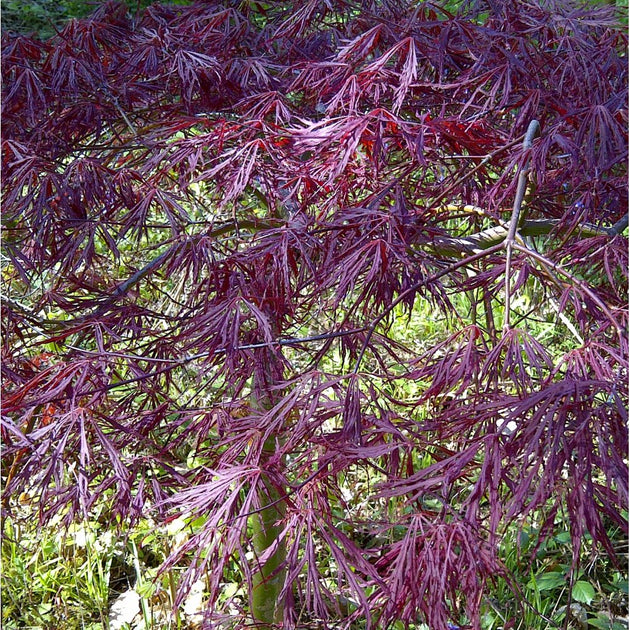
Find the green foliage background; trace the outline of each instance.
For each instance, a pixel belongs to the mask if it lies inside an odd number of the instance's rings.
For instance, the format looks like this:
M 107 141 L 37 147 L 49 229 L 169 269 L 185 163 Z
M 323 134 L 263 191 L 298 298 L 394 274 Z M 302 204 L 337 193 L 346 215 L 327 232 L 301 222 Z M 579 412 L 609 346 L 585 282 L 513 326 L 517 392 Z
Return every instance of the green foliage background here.
M 96 0 L 31 0 L 26 2 L 22 0 L 1 0 L 1 26 L 3 32 L 13 31 L 22 34 L 35 35 L 42 39 L 49 38 L 70 19 L 85 17 L 95 10 L 103 2 Z M 152 0 L 123 0 L 132 12 L 139 11 L 153 3 Z M 190 0 L 169 0 L 161 4 L 182 5 L 190 4 Z
M 70 19 L 84 17 L 93 11 L 99 4 L 103 4 L 102 0 L 4 0 L 0 3 L 2 32 L 12 31 L 22 34 L 35 35 L 43 40 L 54 35 L 57 29 Z M 622 12 L 627 17 L 628 4 L 627 0 L 586 0 L 584 4 L 596 5 L 601 4 L 609 4 L 617 6 Z M 141 10 L 151 4 L 156 0 L 122 0 L 133 12 Z M 160 4 L 179 5 L 186 5 L 191 4 L 193 0 L 163 0 Z M 447 0 L 438 4 L 446 5 L 454 10 L 466 0 Z

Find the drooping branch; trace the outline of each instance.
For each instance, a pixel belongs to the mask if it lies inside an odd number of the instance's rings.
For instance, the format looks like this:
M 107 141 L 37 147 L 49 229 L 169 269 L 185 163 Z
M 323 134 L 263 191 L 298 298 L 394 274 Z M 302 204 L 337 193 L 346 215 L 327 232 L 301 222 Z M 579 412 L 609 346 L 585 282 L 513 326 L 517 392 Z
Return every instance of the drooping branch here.
M 91 312 L 84 315 L 66 320 L 60 320 L 48 319 L 41 322 L 51 325 L 56 325 L 65 328 L 100 317 L 116 305 L 118 301 L 125 297 L 134 286 L 163 265 L 183 246 L 179 241 L 171 245 L 161 253 L 149 261 L 124 281 L 117 285 L 109 296 Z M 248 230 L 257 231 L 274 227 L 273 223 L 269 221 L 251 219 L 239 220 L 234 219 L 220 224 L 204 236 L 214 238 L 218 238 L 230 233 L 239 234 L 240 230 Z M 37 314 L 31 313 L 31 318 L 37 318 Z
M 288 346 L 295 346 L 318 341 L 324 341 L 357 334 L 367 331 L 369 327 L 361 327 L 347 330 L 334 331 L 303 337 L 297 337 L 279 338 L 273 341 L 245 344 L 228 349 L 235 352 L 247 350 Z M 213 350 L 189 355 L 179 358 L 168 358 L 150 357 L 124 352 L 107 351 L 107 357 L 129 359 L 136 361 L 144 361 L 148 363 L 159 363 L 177 366 L 181 366 L 197 360 L 227 353 L 228 348 L 220 348 Z M 88 355 L 99 356 L 103 353 L 98 351 L 67 345 L 68 349 Z M 113 386 L 118 386 L 123 383 L 119 382 Z

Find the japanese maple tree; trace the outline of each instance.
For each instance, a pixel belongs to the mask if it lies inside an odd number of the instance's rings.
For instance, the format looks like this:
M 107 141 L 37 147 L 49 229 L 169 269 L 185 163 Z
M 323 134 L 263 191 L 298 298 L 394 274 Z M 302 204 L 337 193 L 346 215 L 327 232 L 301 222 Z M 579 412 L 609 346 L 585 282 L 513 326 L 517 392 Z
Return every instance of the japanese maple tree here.
M 3 40 L 3 466 L 5 518 L 24 492 L 36 502 L 41 523 L 63 514 L 67 524 L 105 502 L 113 522 L 130 525 L 149 512 L 158 520 L 183 515 L 196 523 L 195 533 L 166 563 L 187 562 L 179 595 L 207 571 L 207 627 L 235 620 L 234 604 L 220 597 L 226 571 L 239 574 L 250 596 L 240 615 L 265 627 L 391 627 L 395 621 L 443 630 L 453 624 L 479 627 L 485 585 L 499 577 L 511 579 L 496 550 L 508 528 L 533 519 L 548 538 L 560 513 L 569 519 L 576 571 L 585 535 L 614 558 L 608 525 L 624 527 L 627 504 L 627 38 L 610 7 L 590 8 L 568 1 L 467 1 L 451 12 L 436 2 L 327 0 L 294 2 L 223 1 L 180 7 L 154 5 L 135 16 L 111 1 L 46 41 L 7 34 Z M 423 313 L 446 321 L 444 334 L 414 340 L 402 332 Z M 373 516 L 359 523 L 353 484 Z M 555 338 L 540 338 L 538 321 L 555 323 Z

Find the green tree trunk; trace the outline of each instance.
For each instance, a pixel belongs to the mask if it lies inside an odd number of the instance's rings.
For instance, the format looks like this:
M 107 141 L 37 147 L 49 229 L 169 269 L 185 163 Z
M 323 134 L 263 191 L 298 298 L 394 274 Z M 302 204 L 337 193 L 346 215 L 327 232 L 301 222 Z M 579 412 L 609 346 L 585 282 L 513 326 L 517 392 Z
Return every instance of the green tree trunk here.
M 263 628 L 272 627 L 282 622 L 284 609 L 280 599 L 286 572 L 282 567 L 286 557 L 286 548 L 282 541 L 271 556 L 263 563 L 259 565 L 258 560 L 279 538 L 283 528 L 283 521 L 286 511 L 285 491 L 263 478 L 264 487 L 260 489 L 258 496 L 261 510 L 250 517 L 249 523 L 252 533 L 252 540 L 255 553 L 252 598 L 252 616 Z M 282 378 L 282 368 L 280 358 L 265 350 L 260 353 L 254 369 L 252 400 L 252 407 L 261 410 L 270 410 L 273 406 L 275 398 L 270 387 Z M 260 464 L 264 467 L 266 461 L 276 453 L 278 437 L 271 437 L 264 442 Z
M 283 617 L 283 607 L 280 601 L 280 594 L 284 584 L 285 571 L 282 567 L 286 557 L 286 547 L 281 541 L 276 550 L 263 565 L 258 567 L 253 579 L 252 606 L 252 615 L 259 622 L 270 625 L 281 622 Z M 257 558 L 266 552 L 278 539 L 282 530 L 282 523 L 286 510 L 286 504 L 283 499 L 284 491 L 265 483 L 266 491 L 260 491 L 259 498 L 262 509 L 259 513 L 252 516 L 250 522 L 253 535 L 253 543 Z M 274 448 L 274 444 L 270 444 L 270 449 Z M 264 448 L 267 452 L 267 443 Z

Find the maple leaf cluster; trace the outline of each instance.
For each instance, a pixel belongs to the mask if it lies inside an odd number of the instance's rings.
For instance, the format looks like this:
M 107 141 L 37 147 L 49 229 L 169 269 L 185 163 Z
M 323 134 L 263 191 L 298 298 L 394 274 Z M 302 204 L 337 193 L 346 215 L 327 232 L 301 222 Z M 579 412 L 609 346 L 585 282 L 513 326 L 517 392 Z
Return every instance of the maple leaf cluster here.
M 136 15 L 112 1 L 45 41 L 8 34 L 3 35 L 3 246 L 2 429 L 5 514 L 12 515 L 19 495 L 36 499 L 42 523 L 62 514 L 67 523 L 105 501 L 113 519 L 132 524 L 146 514 L 203 517 L 205 524 L 167 563 L 189 559 L 181 593 L 209 566 L 209 611 L 218 616 L 223 572 L 236 566 L 249 584 L 257 568 L 248 562 L 250 515 L 265 509 L 264 495 L 282 496 L 277 543 L 285 548 L 281 597 L 285 628 L 307 613 L 327 626 L 342 614 L 339 592 L 355 603 L 347 624 L 360 617 L 380 627 L 423 620 L 437 630 L 466 619 L 477 629 L 485 582 L 504 572 L 496 546 L 510 524 L 536 517 L 544 534 L 566 511 L 577 561 L 584 534 L 615 556 L 607 533 L 610 523 L 626 528 L 627 474 L 627 38 L 609 7 L 587 8 L 568 2 L 467 2 L 454 14 L 431 2 L 330 0 L 227 2 L 152 7 Z M 370 524 L 380 542 L 366 550 L 353 538 L 343 484 L 361 470 L 378 480 L 366 502 L 398 506 Z M 399 321 L 429 304 L 434 321 L 447 321 L 450 331 L 436 339 L 401 339 Z M 506 265 L 507 230 L 521 173 L 529 179 L 515 239 Z M 538 315 L 556 324 L 562 342 L 542 343 L 530 325 Z M 532 119 L 539 122 L 539 137 L 523 142 Z

